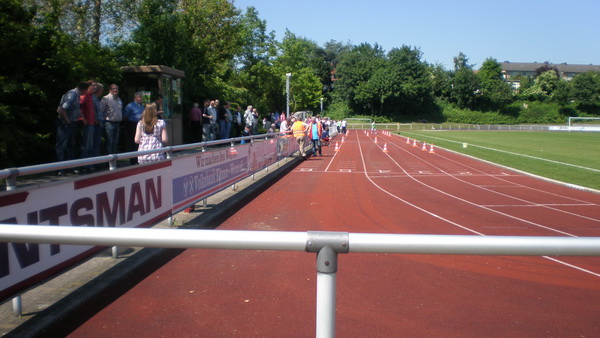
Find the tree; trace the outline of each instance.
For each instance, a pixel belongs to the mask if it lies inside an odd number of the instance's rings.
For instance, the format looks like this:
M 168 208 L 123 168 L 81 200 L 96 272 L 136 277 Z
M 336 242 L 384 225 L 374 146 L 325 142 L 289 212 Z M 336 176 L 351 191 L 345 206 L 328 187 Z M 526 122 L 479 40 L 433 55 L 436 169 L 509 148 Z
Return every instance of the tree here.
M 251 103 L 261 111 L 280 111 L 284 109 L 285 105 L 281 91 L 282 85 L 281 74 L 276 74 L 272 64 L 277 52 L 277 46 L 274 31 L 267 33 L 266 28 L 266 21 L 259 19 L 258 13 L 254 7 L 248 7 L 240 21 L 241 37 L 242 43 L 239 54 L 235 56 L 236 64 L 235 74 L 230 83 L 234 88 L 243 89 L 237 99 L 246 102 Z
M 132 32 L 130 40 L 120 45 L 118 51 L 123 63 L 136 65 L 143 64 L 162 64 L 183 70 L 186 74 L 185 82 L 183 88 L 184 105 L 192 106 L 190 100 L 197 98 L 222 98 L 229 95 L 226 91 L 230 89 L 226 82 L 232 76 L 232 67 L 234 56 L 239 54 L 242 34 L 239 22 L 239 12 L 230 1 L 222 0 L 204 0 L 200 1 L 184 0 L 142 0 L 137 17 L 140 25 Z
M 61 12 L 56 1 L 50 3 L 53 7 L 45 8 L 43 15 L 37 12 L 37 7 L 24 4 L 17 0 L 0 0 L 0 29 L 4 32 L 0 36 L 0 50 L 8 62 L 0 63 L 0 84 L 3 89 L 0 95 L 0 114 L 4 122 L 0 128 L 7 128 L 1 131 L 4 136 L 0 142 L 0 162 L 3 167 L 34 164 L 54 161 L 54 140 L 56 108 L 62 94 L 75 86 L 81 80 L 95 78 L 104 81 L 117 81 L 120 71 L 111 52 L 107 49 L 84 42 L 75 41 L 69 36 L 56 29 Z M 27 142 L 14 142 L 14 140 L 27 140 Z M 94 55 L 94 57 L 82 57 L 82 55 Z M 12 141 L 9 146 L 4 140 Z
M 495 58 L 487 58 L 482 65 L 477 74 L 481 88 L 481 108 L 492 110 L 497 110 L 511 103 L 514 94 L 511 86 L 504 81 L 502 74 L 502 68 Z
M 318 107 L 318 104 L 323 94 L 323 86 L 320 80 L 322 69 L 319 67 L 325 62 L 316 43 L 307 39 L 299 37 L 287 30 L 285 36 L 280 46 L 280 53 L 274 62 L 274 69 L 277 74 L 281 74 L 279 78 L 283 81 L 286 73 L 292 73 L 292 79 L 290 83 L 290 89 L 291 103 L 294 109 L 314 109 Z M 282 88 L 282 93 L 285 93 L 285 88 Z
M 452 77 L 453 73 L 447 70 L 440 64 L 430 65 L 430 70 L 429 70 L 431 78 L 432 92 L 433 96 L 443 99 L 450 99 L 451 95 L 452 87 Z
M 476 109 L 478 102 L 477 96 L 480 94 L 480 84 L 478 78 L 473 72 L 472 65 L 468 64 L 468 58 L 461 51 L 458 56 L 454 58 L 454 69 L 452 89 L 452 100 L 461 108 L 465 108 Z
M 588 72 L 577 75 L 571 80 L 572 96 L 577 104 L 577 108 L 580 110 L 590 114 L 600 114 L 600 72 Z
M 421 60 L 422 52 L 417 48 L 412 48 L 409 46 L 404 45 L 398 49 L 394 48 L 388 54 L 388 59 L 391 66 L 390 68 L 399 90 L 399 91 L 393 94 L 394 98 L 392 105 L 394 109 L 389 116 L 414 115 L 423 112 L 431 101 L 431 81 L 429 75 L 427 64 Z
M 348 43 L 345 44 L 334 40 L 329 40 L 331 41 L 326 42 L 324 48 L 324 59 L 328 65 L 328 73 L 325 78 L 322 79 L 323 83 L 324 83 L 326 95 L 331 93 L 334 89 L 335 72 L 341 56 L 342 54 L 351 50 L 352 46 Z
M 462 52 L 459 52 L 459 55 L 453 58 L 454 68 L 455 73 L 459 70 L 464 68 L 473 69 L 474 65 L 468 63 L 469 61 L 468 57 Z
M 557 87 L 559 79 L 556 72 L 553 70 L 549 70 L 542 73 L 535 78 L 533 86 L 523 91 L 523 95 L 529 100 L 544 101 L 551 96 L 553 92 Z
M 26 5 L 38 7 L 37 14 L 42 17 L 47 15 L 52 12 L 58 13 L 58 21 L 56 21 L 56 29 L 70 36 L 80 42 L 86 42 L 98 46 L 102 44 L 107 44 L 113 41 L 119 41 L 128 36 L 131 31 L 138 25 L 135 16 L 141 4 L 142 0 L 111 0 L 107 1 L 97 0 L 23 0 Z
M 572 86 L 572 91 L 573 97 L 577 102 L 585 104 L 600 104 L 600 72 L 588 72 L 586 73 L 579 74 L 573 78 L 571 82 Z
M 240 53 L 236 57 L 237 66 L 243 70 L 247 70 L 259 63 L 271 64 L 270 63 L 277 52 L 277 47 L 275 43 L 275 33 L 272 31 L 267 33 L 267 25 L 266 21 L 260 19 L 258 11 L 253 7 L 248 7 L 240 20 L 241 38 L 242 45 L 240 49 Z
M 293 111 L 304 110 L 313 110 L 317 107 L 322 95 L 322 85 L 318 78 L 314 74 L 312 69 L 306 67 L 297 70 L 292 74 L 292 78 L 290 85 L 291 100 L 290 104 Z
M 347 102 L 349 109 L 355 113 L 363 112 L 365 108 L 372 112 L 373 110 L 373 99 L 365 94 L 374 90 L 368 88 L 363 88 L 376 71 L 384 66 L 385 62 L 385 55 L 381 47 L 376 44 L 372 46 L 366 43 L 362 44 L 354 47 L 349 51 L 340 54 L 338 64 L 336 70 L 336 76 L 337 80 L 335 84 L 334 100 Z

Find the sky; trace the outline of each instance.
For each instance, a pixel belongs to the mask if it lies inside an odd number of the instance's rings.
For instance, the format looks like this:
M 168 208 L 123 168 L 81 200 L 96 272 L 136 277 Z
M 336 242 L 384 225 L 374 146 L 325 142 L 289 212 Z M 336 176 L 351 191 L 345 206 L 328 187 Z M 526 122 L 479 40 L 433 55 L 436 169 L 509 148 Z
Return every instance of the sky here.
M 363 43 L 378 44 L 386 51 L 405 45 L 418 48 L 423 53 L 422 60 L 435 64 L 441 64 L 447 69 L 453 69 L 453 58 L 462 52 L 477 70 L 487 58 L 493 58 L 500 62 L 541 62 L 600 65 L 600 0 L 503 0 L 362 0 L 233 0 L 235 6 L 243 11 L 250 6 L 256 8 L 260 19 L 266 21 L 268 31 L 275 31 L 278 42 L 283 39 L 286 29 L 298 36 L 312 40 L 322 47 L 330 40 L 357 45 Z

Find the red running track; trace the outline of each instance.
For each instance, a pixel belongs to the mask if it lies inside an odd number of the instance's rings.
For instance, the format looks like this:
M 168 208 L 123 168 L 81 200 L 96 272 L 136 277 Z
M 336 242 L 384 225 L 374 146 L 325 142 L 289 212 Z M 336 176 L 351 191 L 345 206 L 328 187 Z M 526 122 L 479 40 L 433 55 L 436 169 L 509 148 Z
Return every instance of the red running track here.
M 334 152 L 335 139 L 330 147 L 324 147 L 324 156 L 309 158 L 222 224 L 218 229 L 303 231 L 316 230 L 374 233 L 553 236 L 600 236 L 600 195 L 541 180 L 440 149 L 432 154 L 396 135 L 377 135 L 378 142 L 361 131 L 351 131 L 338 151 Z M 349 254 L 340 256 L 337 278 L 337 335 L 341 337 L 392 336 L 600 336 L 600 257 L 574 257 L 443 256 L 437 255 Z M 308 253 L 210 250 L 187 250 L 151 275 L 72 333 L 72 336 L 264 336 L 309 337 L 315 335 L 316 257 Z

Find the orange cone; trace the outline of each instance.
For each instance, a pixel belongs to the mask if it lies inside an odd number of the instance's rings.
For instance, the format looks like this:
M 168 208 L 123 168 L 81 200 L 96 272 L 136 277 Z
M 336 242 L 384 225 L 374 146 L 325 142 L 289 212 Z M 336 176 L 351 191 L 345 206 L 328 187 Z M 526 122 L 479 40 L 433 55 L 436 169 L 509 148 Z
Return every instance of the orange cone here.
M 336 152 L 340 150 L 339 147 L 339 146 L 338 142 L 336 142 L 334 151 L 336 151 Z
M 231 155 L 237 155 L 238 153 L 234 146 L 231 146 L 231 147 L 228 152 L 230 156 Z
M 410 144 L 410 138 L 407 137 L 406 140 L 406 144 Z
M 435 154 L 434 145 L 432 144 L 431 143 L 429 153 L 431 154 Z
M 418 145 L 417 146 L 417 141 L 415 138 L 413 141 L 413 147 L 417 147 Z
M 374 140 L 374 143 L 377 144 L 378 142 L 377 135 Z
M 422 149 L 422 151 L 427 151 L 426 144 L 426 142 L 423 142 Z
M 388 152 L 387 145 L 387 143 L 384 143 L 383 152 L 386 153 Z

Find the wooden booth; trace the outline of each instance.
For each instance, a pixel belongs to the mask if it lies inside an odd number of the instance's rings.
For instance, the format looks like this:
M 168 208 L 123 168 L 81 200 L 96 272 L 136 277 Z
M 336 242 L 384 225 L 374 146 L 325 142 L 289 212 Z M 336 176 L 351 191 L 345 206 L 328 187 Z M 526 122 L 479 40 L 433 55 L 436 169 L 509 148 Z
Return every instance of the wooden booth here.
M 163 118 L 167 125 L 167 131 L 169 140 L 168 145 L 178 145 L 183 143 L 182 97 L 182 79 L 186 76 L 183 71 L 160 65 L 151 65 L 147 66 L 134 66 L 122 67 L 124 84 L 122 89 L 126 95 L 126 104 L 133 101 L 135 92 L 143 92 L 144 103 L 154 102 L 159 94 L 163 96 L 162 107 L 158 107 L 163 113 Z

